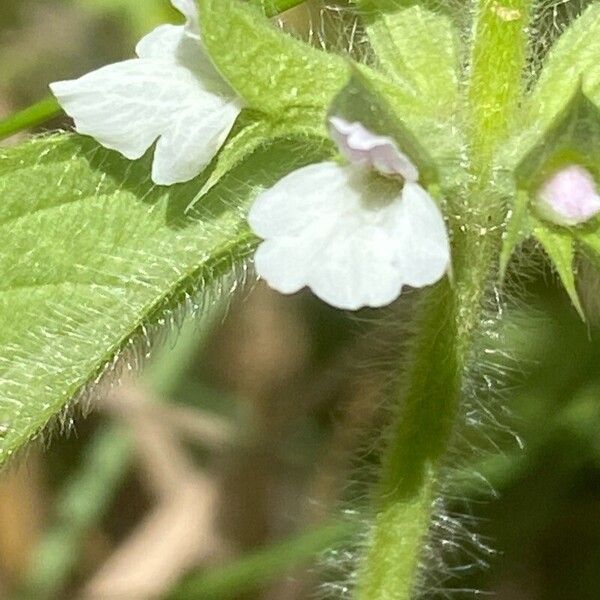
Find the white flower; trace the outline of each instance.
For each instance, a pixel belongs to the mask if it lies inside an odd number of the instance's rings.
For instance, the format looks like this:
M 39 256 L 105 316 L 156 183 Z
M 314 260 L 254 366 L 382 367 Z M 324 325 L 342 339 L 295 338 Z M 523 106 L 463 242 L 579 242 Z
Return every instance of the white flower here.
M 333 117 L 330 121 L 332 134 L 342 153 L 350 162 L 346 165 L 329 162 L 314 164 L 292 172 L 258 197 L 249 214 L 249 223 L 254 232 L 265 240 L 255 254 L 256 271 L 274 289 L 287 294 L 294 293 L 307 286 L 319 297 L 335 307 L 353 310 L 366 306 L 379 307 L 390 303 L 400 295 L 403 286 L 421 287 L 435 283 L 444 276 L 450 266 L 450 247 L 444 219 L 436 203 L 418 183 L 418 170 L 390 138 L 375 135 L 360 124 Z M 396 179 L 384 178 L 377 174 L 396 175 Z
M 139 159 L 157 140 L 151 177 L 155 183 L 165 185 L 187 181 L 198 175 L 217 153 L 230 132 L 241 109 L 241 102 L 216 70 L 201 44 L 198 22 L 198 11 L 194 0 L 171 0 L 173 5 L 186 16 L 187 22 L 184 26 L 162 25 L 141 40 L 136 47 L 137 58 L 103 67 L 76 80 L 53 83 L 50 87 L 64 109 L 74 119 L 77 132 L 93 137 L 104 146 L 118 151 L 130 159 Z
M 567 226 L 578 225 L 586 222 L 600 213 L 600 199 L 593 176 L 584 167 L 577 165 L 567 165 L 557 171 L 542 185 L 537 194 L 537 207 L 544 218 L 557 224 Z

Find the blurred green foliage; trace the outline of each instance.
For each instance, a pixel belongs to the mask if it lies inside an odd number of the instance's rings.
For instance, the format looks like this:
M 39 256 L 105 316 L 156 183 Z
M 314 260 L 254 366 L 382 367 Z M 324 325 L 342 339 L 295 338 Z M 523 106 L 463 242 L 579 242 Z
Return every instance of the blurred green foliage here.
M 181 20 L 181 16 L 169 3 L 162 0 L 144 0 L 144 2 L 133 2 L 129 0 L 70 0 L 77 6 L 95 13 L 101 16 L 114 15 L 127 23 L 134 37 L 143 35 L 158 25 L 167 22 Z

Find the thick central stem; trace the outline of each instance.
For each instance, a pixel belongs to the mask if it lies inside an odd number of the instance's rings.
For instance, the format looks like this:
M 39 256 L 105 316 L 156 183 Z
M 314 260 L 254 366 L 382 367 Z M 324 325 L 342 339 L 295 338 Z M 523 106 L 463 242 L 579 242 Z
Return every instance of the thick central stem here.
M 480 171 L 487 172 L 499 143 L 506 137 L 515 118 L 523 92 L 524 67 L 527 56 L 527 28 L 529 24 L 532 0 L 476 0 L 476 19 L 471 61 L 471 78 L 468 92 L 469 112 L 469 129 L 468 134 L 472 164 Z M 487 184 L 486 177 L 482 183 Z
M 531 0 L 477 0 L 467 114 L 471 183 L 468 189 L 454 190 L 451 205 L 458 225 L 453 233 L 454 282 L 444 281 L 424 293 L 408 367 L 402 374 L 401 401 L 395 421 L 389 429 L 376 502 L 376 517 L 359 577 L 356 596 L 360 600 L 410 600 L 421 581 L 423 561 L 436 498 L 440 494 L 442 465 L 459 418 L 461 397 L 467 364 L 471 357 L 473 342 L 482 321 L 483 303 L 498 260 L 503 213 L 492 182 L 493 164 L 497 149 L 510 130 L 522 93 L 522 76 L 526 55 L 526 34 Z

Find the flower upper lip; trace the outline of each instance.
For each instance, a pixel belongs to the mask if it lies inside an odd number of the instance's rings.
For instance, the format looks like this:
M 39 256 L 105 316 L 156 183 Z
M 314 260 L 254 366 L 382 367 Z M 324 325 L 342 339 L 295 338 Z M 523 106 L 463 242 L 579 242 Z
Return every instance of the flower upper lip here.
M 390 137 L 377 135 L 371 132 L 361 122 L 350 122 L 338 116 L 332 116 L 329 120 L 331 137 L 336 143 L 340 151 L 347 160 L 356 165 L 372 169 L 383 175 L 390 176 L 398 175 L 408 182 L 417 182 L 419 178 L 419 171 L 409 157 L 400 150 L 394 140 Z

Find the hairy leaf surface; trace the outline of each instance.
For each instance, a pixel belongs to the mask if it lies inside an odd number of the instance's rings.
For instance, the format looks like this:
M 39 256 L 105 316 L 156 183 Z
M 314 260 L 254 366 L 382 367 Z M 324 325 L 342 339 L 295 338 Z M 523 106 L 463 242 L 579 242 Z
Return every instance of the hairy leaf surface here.
M 451 115 L 454 111 L 459 98 L 459 69 L 458 34 L 448 16 L 437 13 L 421 6 L 403 2 L 375 2 L 371 0 L 359 0 L 357 3 L 362 12 L 371 43 L 382 68 L 397 84 L 417 98 L 424 99 L 433 110 Z
M 524 123 L 537 116 L 540 120 L 540 125 L 544 126 L 557 115 L 569 101 L 584 76 L 584 90 L 596 103 L 600 105 L 600 65 L 598 58 L 600 51 L 600 4 L 595 3 L 586 9 L 580 17 L 562 34 L 548 54 L 541 74 L 528 103 L 528 113 Z
M 198 0 L 200 10 L 203 39 L 213 61 L 223 76 L 252 109 L 280 116 L 296 108 L 321 110 L 323 114 L 334 95 L 344 84 L 348 76 L 345 62 L 341 57 L 325 53 L 306 44 L 279 30 L 266 19 L 260 10 L 236 0 Z
M 166 188 L 154 186 L 149 179 L 151 156 L 133 163 L 85 138 L 63 135 L 33 141 L 16 148 L 0 149 L 0 340 L 0 464 L 42 430 L 85 387 L 96 379 L 146 326 L 163 322 L 172 309 L 217 281 L 252 252 L 255 242 L 245 223 L 245 211 L 260 187 L 269 185 L 291 169 L 319 159 L 327 152 L 317 139 L 283 139 L 255 150 L 232 170 L 186 215 L 185 208 L 207 179 L 208 173 L 186 184 Z
M 521 190 L 514 193 L 513 199 L 514 201 L 509 213 L 506 228 L 502 240 L 502 246 L 500 260 L 500 278 L 504 279 L 511 258 L 516 248 L 530 236 L 532 232 L 532 227 L 529 215 L 529 209 L 530 197 L 526 191 Z

